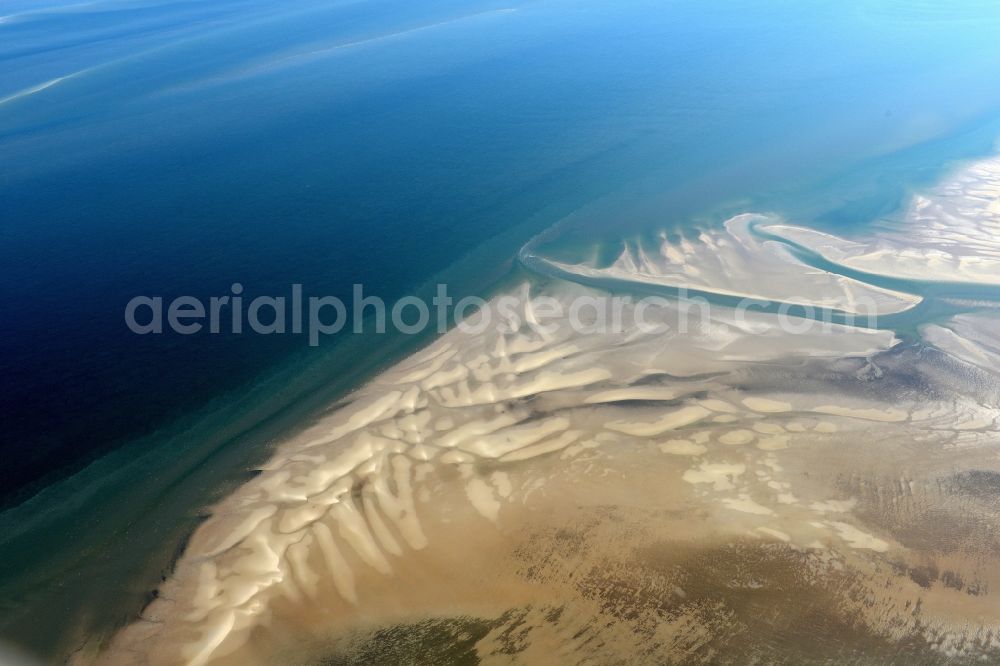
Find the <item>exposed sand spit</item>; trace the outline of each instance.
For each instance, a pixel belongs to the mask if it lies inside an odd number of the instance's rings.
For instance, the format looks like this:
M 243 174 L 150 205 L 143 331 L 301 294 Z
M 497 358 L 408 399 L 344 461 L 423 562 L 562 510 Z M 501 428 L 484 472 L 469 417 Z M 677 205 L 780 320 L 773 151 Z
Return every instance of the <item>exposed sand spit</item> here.
M 143 617 L 120 633 L 97 662 L 165 664 L 376 663 L 621 663 L 782 663 L 1000 661 L 1000 413 L 1000 348 L 993 314 L 963 314 L 921 327 L 924 343 L 901 344 L 895 333 L 798 319 L 790 329 L 776 314 L 716 307 L 695 328 L 684 327 L 681 305 L 661 302 L 643 312 L 646 325 L 582 334 L 565 319 L 539 323 L 540 297 L 563 303 L 600 295 L 572 282 L 524 287 L 514 293 L 517 316 L 472 335 L 456 329 L 355 392 L 343 405 L 282 446 L 261 473 L 212 510 Z M 795 301 L 852 312 L 863 298 L 876 300 L 880 313 L 901 312 L 920 299 L 807 267 L 776 243 L 755 238 L 745 217 L 716 234 L 662 246 L 656 257 L 627 253 L 610 269 L 562 265 L 561 271 Z M 842 264 L 897 277 L 995 283 L 1000 271 L 995 201 L 997 162 L 985 161 L 944 184 L 941 197 L 916 200 L 911 223 L 948 243 L 940 248 L 920 234 L 833 243 L 808 230 L 768 227 Z
M 871 504 L 871 488 L 929 489 L 952 461 L 943 455 L 961 440 L 968 453 L 959 463 L 972 469 L 998 469 L 996 407 L 986 407 L 982 396 L 940 401 L 917 395 L 891 369 L 917 363 L 888 333 L 817 324 L 816 337 L 769 330 L 760 337 L 736 334 L 724 308 L 702 334 L 670 334 L 675 308 L 660 308 L 657 331 L 579 337 L 564 324 L 542 335 L 529 325 L 472 336 L 454 331 L 362 389 L 344 406 L 283 447 L 262 473 L 212 512 L 143 619 L 125 630 L 100 661 L 154 663 L 305 663 L 325 655 L 360 658 L 372 650 L 441 650 L 529 662 L 553 653 L 580 660 L 636 653 L 636 660 L 708 659 L 734 653 L 736 634 L 763 655 L 813 593 L 825 595 L 821 617 L 845 637 L 887 650 L 903 638 L 928 655 L 993 651 L 993 625 L 1000 620 L 987 596 L 914 583 L 905 571 L 929 563 L 985 590 L 995 587 L 999 550 L 973 540 L 966 555 L 945 555 L 933 545 L 900 541 L 893 506 Z M 879 386 L 858 376 L 872 354 L 887 369 Z M 892 470 L 899 460 L 912 458 L 916 441 L 922 449 L 904 486 Z M 704 579 L 709 562 L 746 577 L 743 582 Z M 943 423 L 988 418 L 990 425 L 974 433 L 949 430 Z M 786 599 L 766 623 L 748 616 L 778 598 Z M 926 365 L 924 373 L 969 372 L 940 357 L 941 367 Z M 550 294 L 565 300 L 586 291 L 562 286 Z M 770 361 L 763 367 L 729 359 L 729 353 Z M 862 493 L 841 479 L 870 478 Z M 992 520 L 993 507 L 980 503 L 981 520 Z M 774 323 L 762 314 L 753 323 L 761 331 Z M 533 297 L 525 287 L 519 294 L 526 312 Z

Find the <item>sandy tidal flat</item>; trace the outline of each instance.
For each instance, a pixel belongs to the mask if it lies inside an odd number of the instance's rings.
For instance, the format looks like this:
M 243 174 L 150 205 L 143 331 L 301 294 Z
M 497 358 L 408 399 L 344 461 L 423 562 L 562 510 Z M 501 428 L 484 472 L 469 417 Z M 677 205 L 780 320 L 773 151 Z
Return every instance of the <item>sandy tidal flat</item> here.
M 680 333 L 678 307 L 662 304 L 645 312 L 655 325 L 582 335 L 564 321 L 539 323 L 535 305 L 542 296 L 564 302 L 600 294 L 570 281 L 517 289 L 517 319 L 473 335 L 456 329 L 354 393 L 280 448 L 260 473 L 217 507 L 196 533 L 154 602 L 100 654 L 79 657 L 105 663 L 191 664 L 396 663 L 729 663 L 991 663 L 1000 656 L 1000 373 L 994 313 L 979 311 L 925 324 L 921 340 L 900 338 L 895 332 L 802 320 L 791 332 L 772 314 L 715 307 L 700 327 Z M 858 294 L 873 296 L 891 312 L 920 300 L 807 267 L 774 244 L 754 241 L 743 219 L 701 243 L 716 250 L 712 264 L 701 249 L 663 248 L 664 261 L 624 255 L 613 270 L 636 281 L 679 279 L 680 272 L 707 290 L 734 290 L 721 276 L 731 269 L 746 293 L 782 300 L 785 283 L 808 287 L 808 301 L 849 311 Z M 770 252 L 784 274 L 753 281 L 760 252 Z M 995 223 L 996 205 L 984 202 L 970 214 L 982 228 Z M 952 281 L 982 277 L 944 261 Z M 964 182 L 977 189 L 989 173 L 976 166 Z M 975 256 L 990 262 L 995 244 L 970 246 Z M 918 234 L 913 252 L 926 252 Z
M 983 285 L 1000 285 L 1000 191 L 1000 158 L 993 157 L 964 167 L 929 191 L 915 196 L 910 204 L 899 216 L 883 222 L 878 234 L 846 239 L 817 231 L 783 224 L 763 225 L 764 230 L 808 248 L 829 261 L 874 275 L 923 281 Z

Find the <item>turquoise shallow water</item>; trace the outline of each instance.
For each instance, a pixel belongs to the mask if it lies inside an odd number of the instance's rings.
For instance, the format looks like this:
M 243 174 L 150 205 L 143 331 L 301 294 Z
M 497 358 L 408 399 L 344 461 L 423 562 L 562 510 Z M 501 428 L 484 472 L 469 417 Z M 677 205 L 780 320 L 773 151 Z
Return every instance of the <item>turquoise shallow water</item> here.
M 123 305 L 135 294 L 214 296 L 239 280 L 250 294 L 283 294 L 294 281 L 316 294 L 346 295 L 355 281 L 390 300 L 446 279 L 457 293 L 486 293 L 518 271 L 516 253 L 532 237 L 559 222 L 558 253 L 613 252 L 622 237 L 713 220 L 747 209 L 780 211 L 806 223 L 846 232 L 896 208 L 914 187 L 933 181 L 950 160 L 992 152 L 997 131 L 1000 10 L 990 3 L 834 2 L 311 2 L 288 5 L 248 1 L 39 3 L 0 2 L 0 174 L 3 334 L 0 338 L 4 513 L 0 515 L 0 632 L 51 658 L 108 633 L 140 609 L 206 505 L 251 472 L 275 442 L 367 376 L 426 340 L 401 336 L 341 337 L 313 351 L 297 336 L 133 336 L 122 324 Z

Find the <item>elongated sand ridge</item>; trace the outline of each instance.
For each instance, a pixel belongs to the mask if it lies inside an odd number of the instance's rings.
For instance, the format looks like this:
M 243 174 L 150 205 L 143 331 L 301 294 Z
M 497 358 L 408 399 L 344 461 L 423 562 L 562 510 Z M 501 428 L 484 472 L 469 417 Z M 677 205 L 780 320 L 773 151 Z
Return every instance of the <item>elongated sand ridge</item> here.
M 719 295 L 836 310 L 852 315 L 879 315 L 894 314 L 910 309 L 922 300 L 919 296 L 882 288 L 834 273 L 809 266 L 798 259 L 782 243 L 761 238 L 753 233 L 752 226 L 759 225 L 771 231 L 784 228 L 776 224 L 777 220 L 768 216 L 745 214 L 729 219 L 722 230 L 699 231 L 691 238 L 671 239 L 663 233 L 660 246 L 651 252 L 639 244 L 628 246 L 611 266 L 601 268 L 544 260 L 550 266 L 569 276 L 607 278 L 636 283 L 703 291 Z
M 1000 157 L 982 160 L 964 168 L 929 192 L 915 196 L 910 206 L 897 218 L 881 221 L 877 234 L 851 239 L 843 239 L 813 230 L 778 224 L 763 226 L 767 231 L 806 247 L 829 261 L 871 274 L 924 281 L 1000 285 L 1000 195 Z
M 515 303 L 514 316 L 469 322 L 478 330 L 455 329 L 347 397 L 311 426 L 282 445 L 255 478 L 210 511 L 154 601 L 98 655 L 80 655 L 101 663 L 198 664 L 294 663 L 988 663 L 1000 660 L 1000 318 L 990 304 L 970 304 L 967 312 L 923 323 L 919 340 L 889 331 L 715 307 L 693 327 L 679 304 L 660 302 L 642 311 L 643 325 L 582 332 L 565 318 L 546 320 L 540 315 L 543 299 L 567 307 L 583 298 L 599 304 L 603 293 L 573 282 L 549 281 L 496 296 Z M 630 249 L 610 268 L 561 265 L 570 273 L 613 276 L 853 311 L 861 298 L 875 302 L 881 313 L 904 312 L 921 298 L 810 267 L 776 242 L 756 239 L 749 225 L 762 217 L 734 218 L 725 228 L 676 245 L 665 240 L 655 256 Z M 851 253 L 837 254 L 812 242 L 811 232 L 766 226 L 845 265 L 907 278 L 921 261 L 930 262 L 935 280 L 990 283 L 989 262 L 1000 259 L 999 214 L 992 161 L 975 165 L 943 186 L 948 200 L 914 204 L 938 226 L 874 241 L 850 240 Z M 883 243 L 911 243 L 894 264 L 875 259 Z M 929 238 L 950 238 L 948 260 Z M 624 305 L 624 322 L 634 322 L 638 305 Z

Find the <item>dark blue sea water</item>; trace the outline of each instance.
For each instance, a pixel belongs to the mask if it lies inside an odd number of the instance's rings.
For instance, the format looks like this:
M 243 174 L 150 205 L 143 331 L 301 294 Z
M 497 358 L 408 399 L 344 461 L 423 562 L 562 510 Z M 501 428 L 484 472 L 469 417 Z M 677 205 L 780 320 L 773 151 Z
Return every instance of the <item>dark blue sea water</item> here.
M 991 151 L 1000 110 L 1000 6 L 987 0 L 946 3 L 916 1 L 386 0 L 271 2 L 256 0 L 100 0 L 84 3 L 31 0 L 0 0 L 0 457 L 0 633 L 48 656 L 65 654 L 86 640 L 103 636 L 136 613 L 207 504 L 250 471 L 276 439 L 377 369 L 419 345 L 421 339 L 389 334 L 333 337 L 313 350 L 302 335 L 132 335 L 123 322 L 124 305 L 134 296 L 223 295 L 238 281 L 249 296 L 286 294 L 294 282 L 311 294 L 347 297 L 355 283 L 390 300 L 448 280 L 455 294 L 487 292 L 513 271 L 517 248 L 550 225 L 598 200 L 628 199 L 628 215 L 608 204 L 578 228 L 579 237 L 607 240 L 649 223 L 747 207 L 802 211 L 830 226 L 862 225 L 897 204 L 910 186 L 933 178 L 948 160 Z

